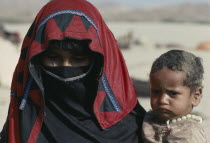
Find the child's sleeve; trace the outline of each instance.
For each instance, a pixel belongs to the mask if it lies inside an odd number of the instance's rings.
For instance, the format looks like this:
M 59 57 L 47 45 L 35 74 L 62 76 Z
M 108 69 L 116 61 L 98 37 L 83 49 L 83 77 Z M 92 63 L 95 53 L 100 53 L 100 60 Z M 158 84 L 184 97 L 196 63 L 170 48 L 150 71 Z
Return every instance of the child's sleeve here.
M 179 127 L 174 130 L 172 130 L 172 134 L 169 135 L 167 139 L 169 139 L 166 141 L 170 142 L 174 142 L 191 143 L 207 143 L 207 140 L 203 129 L 200 123 L 196 122 L 190 122 L 190 124 L 186 123 L 187 124 L 182 124 L 182 127 L 180 123 Z
M 207 143 L 207 141 L 205 133 L 203 129 L 204 128 L 202 128 L 200 123 L 196 124 L 198 125 L 193 126 L 192 130 L 193 128 L 192 133 L 193 131 L 192 139 L 192 143 Z

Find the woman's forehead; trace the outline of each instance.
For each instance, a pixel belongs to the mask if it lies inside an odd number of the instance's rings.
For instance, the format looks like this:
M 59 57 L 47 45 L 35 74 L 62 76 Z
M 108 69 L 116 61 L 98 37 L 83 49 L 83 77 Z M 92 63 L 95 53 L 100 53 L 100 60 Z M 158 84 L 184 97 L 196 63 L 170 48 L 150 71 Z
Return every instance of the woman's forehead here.
M 61 48 L 54 46 L 56 47 L 49 48 L 46 53 L 47 54 L 56 54 L 60 56 L 68 56 L 66 57 L 71 56 L 84 57 L 88 57 L 92 55 L 93 54 L 88 53 L 84 53 L 84 52 L 79 53 L 69 49 L 70 50 L 59 49 Z

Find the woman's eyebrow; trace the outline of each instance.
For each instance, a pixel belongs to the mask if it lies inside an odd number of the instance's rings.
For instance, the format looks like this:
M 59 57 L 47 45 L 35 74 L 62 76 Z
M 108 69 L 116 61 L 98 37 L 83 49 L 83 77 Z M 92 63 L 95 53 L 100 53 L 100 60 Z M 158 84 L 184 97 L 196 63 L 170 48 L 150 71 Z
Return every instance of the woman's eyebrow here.
M 55 47 L 51 47 L 53 48 L 50 48 L 46 51 L 53 53 L 60 53 L 61 50 Z
M 50 50 L 46 52 L 46 55 L 51 54 L 59 54 L 57 52 Z

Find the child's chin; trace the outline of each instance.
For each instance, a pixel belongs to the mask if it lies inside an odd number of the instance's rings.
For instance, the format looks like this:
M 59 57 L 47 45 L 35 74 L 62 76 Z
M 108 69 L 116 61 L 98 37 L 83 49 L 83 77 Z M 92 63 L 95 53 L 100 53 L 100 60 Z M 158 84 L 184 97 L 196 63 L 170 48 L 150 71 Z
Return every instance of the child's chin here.
M 172 119 L 173 118 L 171 114 L 169 113 L 162 113 L 160 114 L 161 113 L 158 114 L 161 119 L 166 121 Z

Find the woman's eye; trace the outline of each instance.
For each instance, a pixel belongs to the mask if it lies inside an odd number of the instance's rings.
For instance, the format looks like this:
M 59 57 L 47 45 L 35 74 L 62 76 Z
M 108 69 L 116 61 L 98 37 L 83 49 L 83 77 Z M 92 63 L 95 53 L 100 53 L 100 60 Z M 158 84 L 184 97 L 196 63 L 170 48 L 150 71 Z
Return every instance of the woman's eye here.
M 88 58 L 86 57 L 72 57 L 72 60 L 76 62 L 83 62 L 88 60 Z
M 57 55 L 48 55 L 48 57 L 47 55 L 48 59 L 55 60 L 59 58 L 59 56 Z

